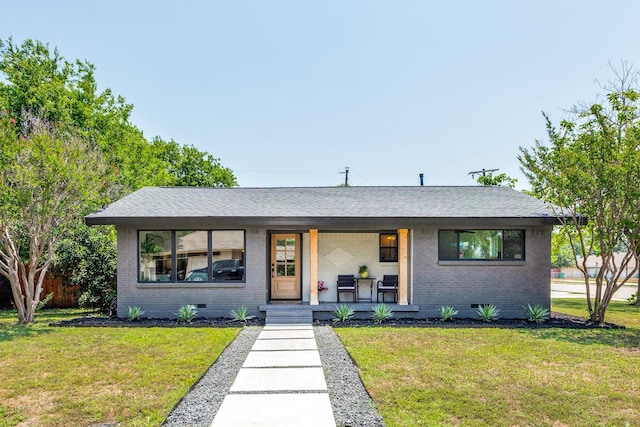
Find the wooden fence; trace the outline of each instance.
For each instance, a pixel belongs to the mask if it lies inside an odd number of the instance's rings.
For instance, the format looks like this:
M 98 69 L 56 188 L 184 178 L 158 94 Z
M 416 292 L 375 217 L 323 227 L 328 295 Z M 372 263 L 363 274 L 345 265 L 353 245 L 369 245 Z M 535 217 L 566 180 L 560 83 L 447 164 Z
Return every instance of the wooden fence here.
M 51 274 L 47 273 L 43 282 L 43 289 L 41 295 L 41 299 L 44 299 L 48 294 L 53 293 L 53 297 L 46 307 L 64 308 L 77 307 L 77 302 L 75 297 L 78 287 L 72 287 L 64 286 L 61 277 L 53 277 Z M 12 306 L 12 297 L 8 281 L 1 277 L 0 284 L 0 308 L 8 308 Z
M 53 277 L 51 274 L 47 273 L 43 282 L 43 290 L 41 295 L 41 299 L 44 299 L 48 294 L 53 293 L 53 297 L 46 307 L 66 308 L 77 307 L 77 302 L 74 294 L 78 291 L 78 287 L 70 287 L 63 285 L 61 277 Z

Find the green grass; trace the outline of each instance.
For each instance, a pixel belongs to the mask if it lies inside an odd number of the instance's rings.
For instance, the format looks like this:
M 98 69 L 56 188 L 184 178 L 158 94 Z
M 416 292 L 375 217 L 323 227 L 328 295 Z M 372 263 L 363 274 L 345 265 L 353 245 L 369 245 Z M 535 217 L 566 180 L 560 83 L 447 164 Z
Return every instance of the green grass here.
M 640 348 L 639 309 L 615 302 L 611 307 L 611 321 L 625 325 L 628 329 L 573 329 L 423 328 L 339 328 L 336 332 L 360 368 L 363 380 L 388 426 L 525 426 L 587 426 L 640 425 Z M 581 308 L 577 300 L 554 301 L 553 310 L 574 313 Z
M 38 313 L 36 325 L 18 326 L 15 312 L 0 310 L 0 427 L 17 425 L 22 422 L 30 426 L 51 426 L 88 425 L 96 423 L 118 422 L 122 426 L 159 426 L 175 404 L 216 359 L 238 332 L 237 328 L 92 328 L 49 327 L 48 322 L 80 316 L 80 310 L 46 310 Z
M 605 321 L 617 324 L 640 329 L 640 306 L 629 306 L 626 302 L 612 301 L 607 309 L 605 316 Z M 583 317 L 588 317 L 588 313 L 586 299 L 576 298 L 566 298 L 562 299 L 552 299 L 552 311 L 555 311 Z

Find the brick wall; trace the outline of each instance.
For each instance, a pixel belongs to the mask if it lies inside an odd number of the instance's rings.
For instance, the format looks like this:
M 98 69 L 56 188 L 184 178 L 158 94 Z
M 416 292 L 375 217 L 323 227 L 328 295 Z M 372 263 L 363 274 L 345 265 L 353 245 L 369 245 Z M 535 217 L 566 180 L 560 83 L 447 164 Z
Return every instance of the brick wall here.
M 445 224 L 439 227 L 424 227 L 411 230 L 409 238 L 409 303 L 421 306 L 417 317 L 437 317 L 437 310 L 442 305 L 451 305 L 460 311 L 460 317 L 476 317 L 472 304 L 495 304 L 502 310 L 501 317 L 524 317 L 522 306 L 528 304 L 539 304 L 550 307 L 550 226 L 528 227 L 525 231 L 525 260 L 512 262 L 438 261 L 438 229 L 477 228 L 471 221 Z M 126 317 L 128 306 L 140 306 L 148 317 L 172 317 L 179 306 L 187 304 L 205 304 L 198 311 L 203 317 L 229 317 L 229 311 L 244 304 L 252 314 L 259 315 L 258 306 L 267 302 L 267 291 L 270 274 L 268 263 L 268 230 L 262 227 L 246 227 L 245 265 L 246 283 L 241 284 L 163 283 L 137 283 L 137 228 L 118 227 L 118 316 Z M 319 279 L 329 286 L 329 290 L 320 294 L 320 301 L 335 302 L 335 283 L 338 274 L 357 274 L 359 264 L 367 263 L 371 274 L 381 279 L 384 274 L 397 274 L 398 263 L 378 263 L 378 232 L 352 233 L 324 233 L 320 230 L 318 242 Z M 307 232 L 302 234 L 302 270 L 303 300 L 309 301 L 309 240 Z M 167 229 L 181 229 L 181 223 L 167 220 Z M 506 226 L 497 221 L 494 228 L 524 228 L 516 225 Z M 190 228 L 189 224 L 182 224 L 184 229 Z
M 229 312 L 241 305 L 245 305 L 253 315 L 258 315 L 258 305 L 266 303 L 266 280 L 267 276 L 266 265 L 267 256 L 266 249 L 266 230 L 257 228 L 246 228 L 245 265 L 245 283 L 229 283 L 203 284 L 198 282 L 188 283 L 137 283 L 137 229 L 118 227 L 118 317 L 127 317 L 128 306 L 140 306 L 145 312 L 145 317 L 160 318 L 175 317 L 174 314 L 180 306 L 188 304 L 204 304 L 207 308 L 197 308 L 200 316 L 212 318 L 219 317 L 230 317 Z M 174 228 L 180 228 L 175 223 Z
M 550 240 L 551 226 L 525 229 L 525 261 L 486 261 L 470 261 L 438 262 L 438 228 L 426 228 L 413 230 L 414 255 L 413 264 L 413 303 L 420 305 L 420 316 L 425 317 L 437 317 L 437 311 L 441 305 L 451 305 L 460 311 L 459 317 L 477 317 L 471 304 L 493 304 L 501 308 L 501 318 L 522 318 L 524 314 L 523 305 L 530 304 L 539 304 L 550 308 L 550 281 L 549 277 L 550 259 Z M 460 227 L 457 224 L 450 227 L 440 227 L 443 229 Z

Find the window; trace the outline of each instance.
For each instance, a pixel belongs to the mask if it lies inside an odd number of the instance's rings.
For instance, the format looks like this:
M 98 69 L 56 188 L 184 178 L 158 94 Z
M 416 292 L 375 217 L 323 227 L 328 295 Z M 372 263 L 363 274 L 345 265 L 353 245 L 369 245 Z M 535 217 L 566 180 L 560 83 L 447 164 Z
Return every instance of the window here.
M 176 231 L 176 239 L 177 275 L 178 281 L 208 281 L 208 264 L 209 232 L 201 230 L 193 231 Z
M 139 234 L 139 280 L 143 282 L 167 282 L 172 281 L 172 256 L 171 231 L 141 231 Z
M 170 231 L 138 231 L 139 249 L 139 282 L 211 282 L 244 281 L 244 259 L 245 237 L 243 230 L 186 230 Z
M 379 258 L 380 262 L 398 262 L 398 239 L 396 233 L 380 233 L 379 238 Z
M 524 230 L 440 230 L 438 238 L 439 260 L 514 260 L 518 261 L 524 260 Z
M 244 252 L 245 242 L 244 231 L 238 230 L 226 230 L 222 231 L 212 231 L 213 248 L 212 265 L 212 281 L 244 281 Z

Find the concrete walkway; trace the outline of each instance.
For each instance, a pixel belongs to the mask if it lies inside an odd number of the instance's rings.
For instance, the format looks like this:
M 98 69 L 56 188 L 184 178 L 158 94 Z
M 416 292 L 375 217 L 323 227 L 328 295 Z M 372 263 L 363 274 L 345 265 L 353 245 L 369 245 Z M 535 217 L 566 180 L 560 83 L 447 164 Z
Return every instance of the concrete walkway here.
M 260 333 L 214 419 L 211 427 L 234 426 L 296 426 L 315 427 L 336 426 L 319 353 L 312 325 L 267 325 Z

